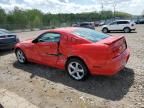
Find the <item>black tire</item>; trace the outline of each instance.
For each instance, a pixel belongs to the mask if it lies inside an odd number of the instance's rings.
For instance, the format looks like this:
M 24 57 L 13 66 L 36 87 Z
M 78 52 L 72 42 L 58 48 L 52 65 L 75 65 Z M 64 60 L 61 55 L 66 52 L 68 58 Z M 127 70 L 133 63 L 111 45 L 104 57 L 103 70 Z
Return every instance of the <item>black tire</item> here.
M 126 27 L 122 30 L 126 33 L 130 33 L 131 31 L 132 30 L 128 27 Z
M 24 64 L 26 64 L 27 63 L 27 59 L 24 53 L 21 49 L 16 49 L 15 54 L 19 63 Z M 19 52 L 20 53 L 23 55 L 23 58 L 20 58 Z M 20 59 L 21 59 L 21 60 L 20 61 Z M 23 59 L 23 60 L 22 61 L 22 59 Z
M 102 31 L 104 33 L 108 33 L 109 32 L 108 28 L 103 28 Z
M 66 65 L 66 71 L 67 71 L 69 76 L 73 79 L 79 81 L 84 80 L 88 78 L 89 72 L 87 67 L 85 63 L 81 60 L 76 58 L 73 58 L 69 60 Z M 83 73 L 81 74 L 84 74 L 80 76 L 83 76 L 80 78 L 76 78 L 72 76 L 70 71 L 69 70 L 69 66 L 71 63 L 75 63 L 75 62 L 81 65 L 78 65 L 81 67 L 78 67 L 83 69 Z M 76 72 L 75 74 L 77 74 Z M 80 75 L 80 73 L 78 74 Z

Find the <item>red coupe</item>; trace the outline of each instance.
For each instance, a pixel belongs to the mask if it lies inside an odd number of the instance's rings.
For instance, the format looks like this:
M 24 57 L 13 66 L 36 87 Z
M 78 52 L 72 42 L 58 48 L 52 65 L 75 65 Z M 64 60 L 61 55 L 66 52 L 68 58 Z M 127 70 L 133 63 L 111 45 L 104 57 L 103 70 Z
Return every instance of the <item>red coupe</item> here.
M 35 39 L 21 42 L 16 45 L 15 51 L 17 58 L 20 63 L 33 62 L 47 65 L 61 69 L 66 69 L 69 75 L 76 80 L 80 80 L 85 79 L 88 75 L 89 73 L 93 75 L 113 75 L 115 74 L 125 67 L 130 55 L 129 49 L 127 47 L 126 39 L 122 36 L 112 36 L 105 34 L 97 32 L 94 30 L 83 28 L 70 27 L 68 28 L 61 28 L 49 30 L 43 33 Z

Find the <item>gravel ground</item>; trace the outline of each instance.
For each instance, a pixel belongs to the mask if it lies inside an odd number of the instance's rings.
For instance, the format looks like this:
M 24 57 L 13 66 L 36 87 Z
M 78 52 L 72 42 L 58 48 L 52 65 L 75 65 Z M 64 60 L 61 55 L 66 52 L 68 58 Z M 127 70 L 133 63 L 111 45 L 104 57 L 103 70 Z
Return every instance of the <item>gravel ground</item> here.
M 73 80 L 67 75 L 65 71 L 49 67 L 31 63 L 24 65 L 18 63 L 14 54 L 12 51 L 0 51 L 0 90 L 6 90 L 15 94 L 27 102 L 39 108 L 117 108 L 115 107 L 122 108 L 144 108 L 144 25 L 137 25 L 137 32 L 131 33 L 110 33 L 113 35 L 125 35 L 126 39 L 127 39 L 128 45 L 131 51 L 131 56 L 129 61 L 125 69 L 124 69 L 118 74 L 112 77 L 97 76 L 93 76 L 89 77 L 86 81 L 82 81 L 78 82 Z M 29 32 L 17 33 L 21 40 L 35 37 L 44 31 L 37 31 L 33 32 Z M 5 101 L 3 104 L 2 97 L 0 97 L 0 102 L 5 108 L 9 108 L 4 106 L 6 103 L 10 103 L 9 101 Z M 97 28 L 98 32 L 101 28 Z

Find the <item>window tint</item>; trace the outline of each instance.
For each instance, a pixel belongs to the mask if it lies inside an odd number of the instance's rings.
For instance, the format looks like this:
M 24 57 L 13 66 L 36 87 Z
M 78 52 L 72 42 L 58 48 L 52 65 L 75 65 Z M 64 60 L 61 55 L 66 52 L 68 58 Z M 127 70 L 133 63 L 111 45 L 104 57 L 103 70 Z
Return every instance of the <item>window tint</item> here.
M 87 23 L 83 23 L 79 25 L 82 26 L 86 26 L 91 25 Z
M 40 42 L 59 42 L 60 40 L 60 34 L 56 33 L 46 33 L 42 35 L 38 40 Z
M 127 21 L 118 21 L 117 24 L 129 24 L 129 22 Z
M 95 42 L 99 41 L 108 37 L 108 35 L 106 34 L 101 33 L 97 32 L 94 30 L 82 28 L 78 29 L 75 29 L 73 32 L 73 34 L 77 35 L 86 39 L 90 41 Z

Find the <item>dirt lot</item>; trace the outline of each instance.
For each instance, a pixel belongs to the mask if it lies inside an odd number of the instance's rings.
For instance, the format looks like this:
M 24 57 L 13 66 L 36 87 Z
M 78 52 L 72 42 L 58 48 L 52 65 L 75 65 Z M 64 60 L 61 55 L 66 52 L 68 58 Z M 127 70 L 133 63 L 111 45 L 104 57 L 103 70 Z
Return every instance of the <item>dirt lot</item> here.
M 125 35 L 126 39 L 127 39 L 128 45 L 131 50 L 131 56 L 129 61 L 125 69 L 115 76 L 111 77 L 98 76 L 90 77 L 88 80 L 80 82 L 75 81 L 70 78 L 67 75 L 65 71 L 36 64 L 31 63 L 24 65 L 18 63 L 15 56 L 13 52 L 9 51 L 1 51 L 0 54 L 0 103 L 6 108 L 23 108 L 17 105 L 22 104 L 14 99 L 16 99 L 14 96 L 20 97 L 28 103 L 33 105 L 39 108 L 117 108 L 144 108 L 144 25 L 138 26 L 137 27 L 137 33 L 110 33 L 113 35 Z M 44 31 L 37 31 L 33 32 L 17 33 L 21 40 L 23 40 L 34 37 Z M 16 94 L 6 100 L 2 95 L 11 94 L 9 93 Z M 13 104 L 15 105 L 9 107 L 5 107 L 10 101 L 14 101 Z M 101 28 L 97 28 L 98 32 Z M 30 107 L 24 107 L 26 108 L 31 108 Z

